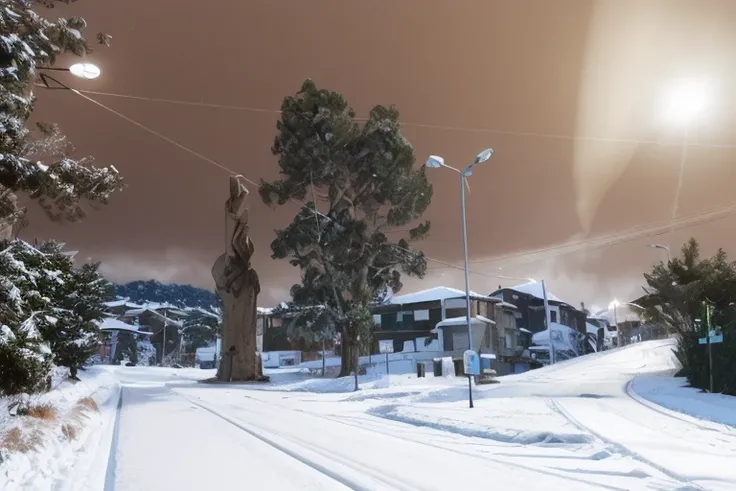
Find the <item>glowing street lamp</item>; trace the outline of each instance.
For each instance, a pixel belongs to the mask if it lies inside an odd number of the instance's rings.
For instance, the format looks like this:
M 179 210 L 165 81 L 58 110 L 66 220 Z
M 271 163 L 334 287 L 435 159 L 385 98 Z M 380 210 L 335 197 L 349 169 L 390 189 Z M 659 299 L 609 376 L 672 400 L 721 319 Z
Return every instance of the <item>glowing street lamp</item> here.
M 100 68 L 95 65 L 91 63 L 78 63 L 70 66 L 68 70 L 75 76 L 81 78 L 90 80 L 98 78 L 100 76 L 101 72 Z
M 46 88 L 52 90 L 73 90 L 73 89 L 55 78 L 43 72 L 48 71 L 57 71 L 68 72 L 77 77 L 88 80 L 92 80 L 98 78 L 101 74 L 100 68 L 91 63 L 75 63 L 68 68 L 50 67 L 39 67 L 41 81 Z M 49 81 L 54 82 L 54 85 L 49 84 Z

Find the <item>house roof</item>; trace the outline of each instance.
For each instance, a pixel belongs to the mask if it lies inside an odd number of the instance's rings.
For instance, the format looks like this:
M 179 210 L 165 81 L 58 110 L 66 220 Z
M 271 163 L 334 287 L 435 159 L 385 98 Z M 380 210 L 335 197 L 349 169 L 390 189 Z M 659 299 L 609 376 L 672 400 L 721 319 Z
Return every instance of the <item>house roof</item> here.
M 448 299 L 461 298 L 465 296 L 465 291 L 449 287 L 440 286 L 412 293 L 390 297 L 385 303 L 388 304 L 409 304 L 430 302 Z M 472 299 L 489 301 L 497 303 L 501 302 L 501 300 L 471 291 L 470 294 Z
M 142 334 L 146 335 L 150 335 L 153 333 L 147 332 L 139 331 L 139 326 L 129 324 L 121 321 L 115 318 L 107 317 L 100 321 L 98 323 L 101 331 L 124 331 Z
M 105 306 L 109 308 L 113 308 L 125 306 L 129 308 L 139 308 L 143 306 L 130 302 L 128 298 L 107 302 L 105 302 Z
M 179 320 L 172 319 L 162 314 L 155 309 L 151 308 L 143 307 L 145 308 L 134 309 L 126 311 L 124 315 L 127 317 L 132 316 L 137 316 L 145 312 L 149 312 L 156 317 L 168 323 L 173 326 L 182 327 L 183 323 Z
M 542 283 L 534 281 L 510 287 L 505 287 L 500 290 L 512 290 L 516 292 L 529 295 L 540 299 L 544 299 L 544 293 L 542 287 Z M 547 290 L 546 293 L 548 301 L 563 303 L 570 305 L 569 303 L 562 300 Z

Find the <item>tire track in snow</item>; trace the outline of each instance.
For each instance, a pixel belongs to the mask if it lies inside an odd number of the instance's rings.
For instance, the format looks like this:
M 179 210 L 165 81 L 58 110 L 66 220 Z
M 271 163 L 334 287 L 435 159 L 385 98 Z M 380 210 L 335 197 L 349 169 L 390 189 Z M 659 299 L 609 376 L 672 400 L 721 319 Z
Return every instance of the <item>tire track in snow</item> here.
M 678 491 L 701 490 L 706 490 L 703 487 L 669 470 L 633 451 L 621 444 L 602 435 L 579 422 L 567 409 L 557 401 L 553 399 L 547 399 L 549 407 L 565 418 L 570 423 L 582 431 L 587 432 L 609 446 L 614 451 L 622 455 L 631 457 L 653 468 L 672 479 L 687 486 L 683 488 L 678 488 Z
M 291 436 L 286 436 L 251 424 L 247 425 L 257 428 L 260 432 L 248 427 L 241 422 L 235 420 L 204 404 L 172 391 L 192 404 L 229 423 L 244 432 L 322 474 L 347 487 L 356 491 L 374 491 L 375 487 L 369 487 L 330 469 L 323 465 L 267 437 L 263 433 L 268 433 L 296 444 L 331 461 L 338 463 L 385 485 L 392 489 L 403 491 L 415 491 L 415 488 L 386 477 L 358 463 L 332 453 L 328 453 L 309 443 Z
M 343 417 L 318 414 L 300 409 L 288 407 L 278 404 L 268 402 L 246 395 L 243 397 L 266 406 L 272 405 L 288 411 L 293 411 L 319 419 L 330 421 L 335 423 L 391 438 L 400 441 L 407 441 L 432 448 L 464 455 L 476 459 L 515 468 L 521 470 L 591 486 L 591 488 L 607 489 L 613 491 L 628 491 L 628 489 L 592 481 L 585 479 L 571 477 L 568 473 L 558 472 L 520 464 L 511 459 L 507 459 L 496 457 L 490 457 L 486 454 L 480 454 L 423 441 L 406 435 L 398 436 L 389 432 L 372 429 L 368 430 L 365 426 L 345 421 Z M 393 421 L 411 427 L 418 426 L 412 424 L 381 417 L 373 416 L 380 420 Z M 210 411 L 199 403 L 195 402 L 183 395 L 179 394 L 190 402 Z M 334 454 L 329 454 L 328 458 L 333 458 Z M 444 433 L 439 430 L 428 428 L 428 429 Z M 411 490 L 416 489 L 410 486 Z

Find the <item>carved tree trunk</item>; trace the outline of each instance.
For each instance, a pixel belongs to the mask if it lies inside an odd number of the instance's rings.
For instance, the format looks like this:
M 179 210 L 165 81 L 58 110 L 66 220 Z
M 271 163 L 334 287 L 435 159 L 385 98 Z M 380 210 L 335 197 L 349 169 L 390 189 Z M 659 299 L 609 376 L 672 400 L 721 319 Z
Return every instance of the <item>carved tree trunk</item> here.
M 241 286 L 236 293 L 233 289 L 225 288 L 225 253 L 217 259 L 212 271 L 223 306 L 222 347 L 222 354 L 217 376 L 219 381 L 244 381 L 258 379 L 262 374 L 262 368 L 256 350 L 257 297 L 260 289 L 257 273 L 253 269 L 249 269 L 243 272 L 244 278 Z

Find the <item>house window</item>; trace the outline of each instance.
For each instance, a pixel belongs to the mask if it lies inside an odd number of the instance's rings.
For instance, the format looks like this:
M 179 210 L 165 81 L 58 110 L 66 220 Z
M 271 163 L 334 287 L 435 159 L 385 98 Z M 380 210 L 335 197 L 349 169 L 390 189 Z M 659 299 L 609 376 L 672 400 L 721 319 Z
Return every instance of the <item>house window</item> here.
M 375 325 L 380 326 L 381 324 L 381 316 L 380 314 L 377 314 L 373 315 L 373 320 Z
M 551 322 L 557 323 L 557 312 L 555 311 L 550 311 L 550 316 Z
M 422 321 L 429 320 L 429 310 L 417 310 L 415 311 L 414 312 L 414 320 L 417 321 Z
M 513 341 L 512 334 L 510 333 L 506 333 L 505 336 L 505 348 L 509 349 L 513 348 Z
M 282 325 L 282 319 L 279 317 L 272 317 L 271 326 L 274 327 L 281 327 Z

